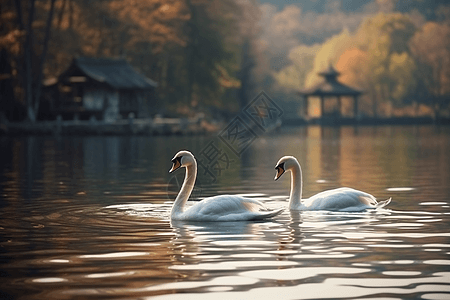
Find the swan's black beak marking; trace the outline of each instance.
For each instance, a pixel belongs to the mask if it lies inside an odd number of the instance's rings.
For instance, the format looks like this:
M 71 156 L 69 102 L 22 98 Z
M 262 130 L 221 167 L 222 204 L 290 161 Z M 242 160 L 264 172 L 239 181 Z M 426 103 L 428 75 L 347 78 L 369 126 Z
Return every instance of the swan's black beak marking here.
M 177 157 L 172 160 L 173 166 L 172 164 L 172 168 L 169 171 L 169 173 L 172 173 L 173 172 L 181 167 L 181 160 L 182 156 L 178 157 Z
M 277 173 L 274 179 L 274 180 L 278 180 L 284 173 L 285 171 L 284 167 L 284 163 L 282 163 L 275 167 L 275 168 L 277 171 Z

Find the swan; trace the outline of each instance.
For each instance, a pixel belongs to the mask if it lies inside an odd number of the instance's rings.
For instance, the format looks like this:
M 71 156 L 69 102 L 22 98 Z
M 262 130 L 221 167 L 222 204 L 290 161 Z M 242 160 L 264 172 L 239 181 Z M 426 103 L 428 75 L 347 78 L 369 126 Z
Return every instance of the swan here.
M 192 221 L 235 221 L 258 220 L 273 217 L 281 213 L 284 209 L 273 210 L 269 210 L 260 202 L 256 200 L 232 195 L 223 195 L 206 198 L 185 210 L 185 205 L 194 187 L 197 174 L 197 163 L 193 154 L 188 151 L 179 151 L 172 160 L 173 165 L 169 172 L 169 174 L 182 167 L 186 167 L 186 174 L 181 189 L 174 202 L 171 212 L 171 220 Z
M 344 187 L 321 192 L 307 199 L 302 199 L 302 172 L 300 164 L 294 156 L 283 156 L 278 162 L 275 168 L 278 172 L 273 180 L 278 180 L 285 172 L 290 171 L 291 173 L 291 189 L 289 201 L 289 209 L 292 210 L 305 211 L 318 210 L 339 211 L 343 212 L 348 211 L 362 211 L 371 208 L 379 208 L 384 207 L 390 203 L 391 198 L 383 201 L 377 202 L 376 198 L 372 195 L 355 189 Z

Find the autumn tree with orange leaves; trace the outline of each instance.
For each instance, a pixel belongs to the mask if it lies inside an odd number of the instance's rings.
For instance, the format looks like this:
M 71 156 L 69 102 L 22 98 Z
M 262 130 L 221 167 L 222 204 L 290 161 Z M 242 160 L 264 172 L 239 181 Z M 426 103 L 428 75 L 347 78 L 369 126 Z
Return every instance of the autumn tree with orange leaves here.
M 313 66 L 306 69 L 307 64 L 303 63 L 299 64 L 293 58 L 306 47 L 296 47 L 290 55 L 293 64 L 284 68 L 275 77 L 282 86 L 293 88 L 291 79 L 295 77 L 296 69 L 300 69 L 302 73 L 308 72 L 307 76 L 302 75 L 303 83 L 299 83 L 297 89 L 314 85 L 320 79 L 317 73 L 326 68 L 329 63 L 333 63 L 342 75 L 339 79 L 344 83 L 364 91 L 361 101 L 361 109 L 366 114 L 374 117 L 385 116 L 392 116 L 393 110 L 411 104 L 417 108 L 419 104 L 426 104 L 432 107 L 436 114 L 448 108 L 448 93 L 450 65 L 448 25 L 434 23 L 425 25 L 419 30 L 409 16 L 398 13 L 380 13 L 365 20 L 353 34 L 346 30 L 329 39 L 315 49 Z
M 435 119 L 439 121 L 440 113 L 444 109 L 449 108 L 450 102 L 450 26 L 447 24 L 440 24 L 433 22 L 427 22 L 414 36 L 410 42 L 410 48 L 416 60 L 418 68 L 417 77 L 422 82 L 426 89 L 427 93 L 422 95 L 433 109 Z

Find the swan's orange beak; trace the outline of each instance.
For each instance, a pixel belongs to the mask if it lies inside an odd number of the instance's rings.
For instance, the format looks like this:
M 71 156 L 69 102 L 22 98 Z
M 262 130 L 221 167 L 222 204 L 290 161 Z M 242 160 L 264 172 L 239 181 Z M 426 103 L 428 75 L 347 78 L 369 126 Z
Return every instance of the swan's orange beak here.
M 281 165 L 279 165 L 275 168 L 277 171 L 277 173 L 274 179 L 274 180 L 278 180 L 284 173 L 285 172 L 284 167 L 284 166 L 280 164 Z
M 170 168 L 169 173 L 171 173 L 175 171 L 176 170 L 181 167 L 181 158 L 174 158 L 172 161 L 173 164 L 171 170 Z

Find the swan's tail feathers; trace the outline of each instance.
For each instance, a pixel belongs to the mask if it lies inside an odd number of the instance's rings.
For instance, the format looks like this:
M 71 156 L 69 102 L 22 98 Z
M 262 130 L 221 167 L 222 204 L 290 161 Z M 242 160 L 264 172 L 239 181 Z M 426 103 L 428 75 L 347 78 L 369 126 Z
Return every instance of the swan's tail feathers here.
M 261 220 L 269 218 L 274 217 L 280 214 L 285 210 L 283 209 L 277 209 L 279 210 L 265 211 L 261 211 L 258 213 L 259 214 L 254 216 L 253 220 Z
M 376 208 L 382 208 L 386 206 L 391 202 L 392 198 L 389 198 L 383 201 L 378 202 L 376 206 Z

